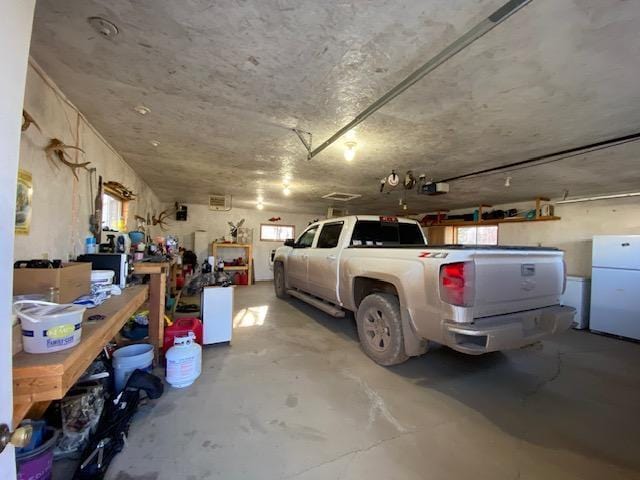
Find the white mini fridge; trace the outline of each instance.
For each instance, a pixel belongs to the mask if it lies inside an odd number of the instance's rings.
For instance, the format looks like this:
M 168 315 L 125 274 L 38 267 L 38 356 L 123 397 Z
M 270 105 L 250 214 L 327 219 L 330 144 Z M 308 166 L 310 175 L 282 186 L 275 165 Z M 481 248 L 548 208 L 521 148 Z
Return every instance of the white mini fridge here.
M 640 235 L 616 236 L 610 235 L 593 237 L 590 327 L 591 330 L 640 340 Z
M 576 313 L 572 324 L 572 328 L 580 330 L 589 328 L 590 291 L 590 279 L 586 277 L 574 276 L 567 276 L 566 289 L 560 300 L 560 304 L 576 308 Z
M 201 313 L 203 324 L 203 345 L 227 342 L 231 342 L 232 335 L 233 313 L 233 306 L 234 286 L 220 287 L 213 286 L 204 288 L 201 297 Z

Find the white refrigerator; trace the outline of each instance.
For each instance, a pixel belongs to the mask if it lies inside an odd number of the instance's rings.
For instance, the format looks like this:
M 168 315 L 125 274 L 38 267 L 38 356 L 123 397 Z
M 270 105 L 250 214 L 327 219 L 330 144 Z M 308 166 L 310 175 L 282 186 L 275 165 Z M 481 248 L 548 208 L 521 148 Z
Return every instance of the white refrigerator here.
M 633 235 L 621 236 L 608 235 L 593 237 L 591 297 L 590 330 L 617 335 L 634 339 L 640 339 L 640 235 Z

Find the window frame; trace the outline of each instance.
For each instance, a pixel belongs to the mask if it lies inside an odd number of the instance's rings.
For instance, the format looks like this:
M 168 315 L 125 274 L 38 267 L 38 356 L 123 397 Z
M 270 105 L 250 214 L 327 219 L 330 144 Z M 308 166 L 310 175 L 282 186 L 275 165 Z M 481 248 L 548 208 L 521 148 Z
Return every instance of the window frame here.
M 455 226 L 453 234 L 454 244 L 465 245 L 470 245 L 491 246 L 495 246 L 499 245 L 499 236 L 500 232 L 499 225 L 486 225 L 479 224 L 475 225 L 468 225 Z M 478 228 L 496 228 L 496 244 L 481 244 L 477 243 L 477 240 Z M 463 244 L 459 242 L 459 228 L 476 228 L 476 243 L 467 243 Z
M 298 238 L 295 242 L 293 248 L 311 248 L 315 244 L 320 226 L 316 224 L 308 227 L 303 232 Z M 307 246 L 300 246 L 299 243 L 306 233 L 310 231 L 311 230 L 315 230 L 314 236 L 312 239 L 311 243 Z
M 319 233 L 317 234 L 317 238 L 315 248 L 324 249 L 329 249 L 336 248 L 340 245 L 340 240 L 344 231 L 344 221 L 335 221 L 331 222 L 322 223 Z M 336 245 L 329 247 L 320 247 L 319 244 L 320 238 L 322 234 L 325 227 L 329 226 L 333 226 L 336 225 L 340 225 L 340 231 L 337 240 Z
M 295 232 L 295 225 L 281 224 L 270 224 L 260 223 L 260 241 L 269 242 L 275 242 L 282 243 L 286 240 L 281 240 L 269 238 L 265 238 L 263 235 L 263 227 L 277 227 L 275 228 L 286 227 L 291 228 L 292 234 L 290 238 L 295 240 L 296 237 Z
M 109 191 L 105 190 L 102 194 L 102 203 L 103 203 L 101 216 L 103 217 L 100 219 L 101 225 L 101 229 L 105 229 L 105 226 L 111 230 L 120 231 L 118 227 L 119 227 L 120 219 L 123 218 L 124 219 L 125 229 L 126 230 L 128 207 L 127 203 L 128 201 L 113 193 Z M 115 227 L 110 224 L 105 224 L 104 220 L 106 212 L 105 205 L 105 197 L 108 197 L 119 204 L 119 212 Z

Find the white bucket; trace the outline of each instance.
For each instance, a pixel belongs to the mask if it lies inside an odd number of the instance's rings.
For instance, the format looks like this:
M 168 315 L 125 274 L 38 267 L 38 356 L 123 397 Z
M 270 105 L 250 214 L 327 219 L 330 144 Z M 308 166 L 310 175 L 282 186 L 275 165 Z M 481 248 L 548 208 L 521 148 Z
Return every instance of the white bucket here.
M 119 348 L 113 354 L 112 362 L 114 370 L 114 379 L 116 392 L 122 391 L 129 377 L 134 370 L 139 369 L 149 372 L 152 370 L 152 364 L 154 356 L 154 352 L 152 344 L 135 344 Z
M 170 348 L 165 355 L 166 361 L 166 379 L 169 384 L 176 388 L 183 388 L 189 386 L 198 378 L 201 373 L 202 353 L 202 347 L 196 342 L 194 332 L 189 332 L 188 336 L 178 337 L 174 338 L 174 346 Z
M 24 352 L 37 354 L 54 352 L 73 347 L 79 343 L 81 336 L 83 315 L 86 309 L 82 306 L 71 304 L 59 304 L 41 301 L 29 300 L 21 300 L 14 303 L 14 309 L 20 319 Z

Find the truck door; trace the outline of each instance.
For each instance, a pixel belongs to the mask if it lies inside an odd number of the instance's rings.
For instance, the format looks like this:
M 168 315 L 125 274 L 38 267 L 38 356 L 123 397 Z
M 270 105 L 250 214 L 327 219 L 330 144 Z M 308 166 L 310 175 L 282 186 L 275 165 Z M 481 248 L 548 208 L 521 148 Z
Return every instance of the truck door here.
M 294 246 L 287 259 L 286 273 L 287 277 L 288 285 L 303 290 L 307 291 L 307 269 L 308 251 L 312 245 L 318 229 L 318 224 L 308 228 L 298 239 L 294 244 Z
M 338 271 L 338 257 L 341 234 L 344 226 L 343 220 L 336 222 L 327 222 L 322 225 L 315 247 L 308 249 L 308 265 L 307 270 L 308 292 L 329 301 L 337 303 L 338 301 L 337 291 Z

